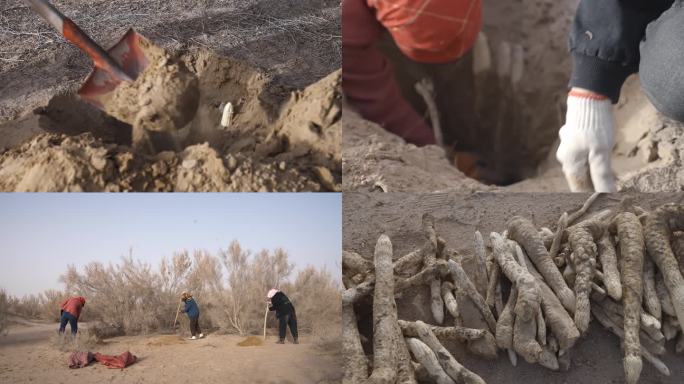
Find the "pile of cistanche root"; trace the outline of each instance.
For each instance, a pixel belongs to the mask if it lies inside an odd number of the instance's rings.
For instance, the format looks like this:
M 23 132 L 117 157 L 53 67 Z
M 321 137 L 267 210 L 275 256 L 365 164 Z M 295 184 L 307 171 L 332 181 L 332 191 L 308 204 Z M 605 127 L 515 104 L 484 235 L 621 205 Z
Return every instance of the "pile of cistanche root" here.
M 393 261 L 392 243 L 388 236 L 382 234 L 377 241 L 372 261 L 354 252 L 343 252 L 343 323 L 344 383 L 485 383 L 482 378 L 459 363 L 443 344 L 455 341 L 464 343 L 469 353 L 494 359 L 503 349 L 514 366 L 519 356 L 529 363 L 537 363 L 551 370 L 569 370 L 573 347 L 587 331 L 592 318 L 619 338 L 624 355 L 623 361 L 626 383 L 638 383 L 644 359 L 663 375 L 670 375 L 669 368 L 657 357 L 665 353 L 665 341 L 677 338 L 676 353 L 684 352 L 684 338 L 680 324 L 684 324 L 684 259 L 684 246 L 684 204 L 667 204 L 649 212 L 631 203 L 625 202 L 618 207 L 587 215 L 588 208 L 599 195 L 593 194 L 578 211 L 560 216 L 556 229 L 538 228 L 528 219 L 517 215 L 509 219 L 503 232 L 489 234 L 490 247 L 486 247 L 482 234 L 475 232 L 473 254 L 461 254 L 449 248 L 436 231 L 433 217 L 427 213 L 421 218 L 425 241 L 419 248 Z M 432 319 L 406 321 L 398 318 L 395 297 L 407 290 L 429 290 Z M 354 304 L 372 298 L 372 358 L 366 355 L 362 346 Z M 445 318 L 453 319 L 453 323 L 445 325 Z

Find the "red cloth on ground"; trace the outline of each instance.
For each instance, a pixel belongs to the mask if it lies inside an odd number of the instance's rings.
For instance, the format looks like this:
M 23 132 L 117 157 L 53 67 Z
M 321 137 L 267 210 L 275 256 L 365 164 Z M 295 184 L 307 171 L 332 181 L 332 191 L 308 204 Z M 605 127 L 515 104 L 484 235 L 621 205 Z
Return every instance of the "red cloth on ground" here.
M 407 141 L 418 145 L 435 144 L 433 131 L 404 98 L 394 78 L 394 74 L 390 64 L 377 48 L 376 44 L 384 30 L 388 30 L 403 53 L 412 59 L 420 62 L 441 63 L 458 59 L 473 46 L 481 26 L 481 0 L 342 0 L 343 69 L 342 84 L 347 100 L 367 119 L 402 137 Z
M 73 352 L 70 356 L 68 361 L 69 367 L 73 369 L 77 368 L 81 368 L 86 366 L 91 363 L 95 359 L 92 353 L 84 351 L 78 352 Z
M 61 309 L 71 314 L 78 319 L 80 315 L 82 309 L 85 304 L 85 298 L 80 296 L 76 297 L 72 297 L 68 299 L 61 305 Z
M 98 353 L 94 353 L 94 359 L 99 362 L 111 368 L 124 368 L 135 363 L 137 360 L 137 356 L 133 355 L 128 351 L 127 351 L 118 356 L 105 355 Z

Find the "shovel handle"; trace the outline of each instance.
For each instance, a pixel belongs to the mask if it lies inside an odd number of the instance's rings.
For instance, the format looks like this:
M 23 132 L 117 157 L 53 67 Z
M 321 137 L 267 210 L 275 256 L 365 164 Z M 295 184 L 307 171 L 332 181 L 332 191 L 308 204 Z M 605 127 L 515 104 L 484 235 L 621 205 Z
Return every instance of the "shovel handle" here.
M 181 305 L 181 302 L 179 302 L 174 321 L 173 327 L 174 329 L 178 318 L 178 317 Z
M 69 41 L 87 54 L 94 61 L 94 66 L 106 71 L 119 80 L 132 82 L 133 80 L 105 51 L 71 20 L 64 15 L 46 0 L 25 0 L 32 8 L 37 13 L 47 21 L 65 37 Z

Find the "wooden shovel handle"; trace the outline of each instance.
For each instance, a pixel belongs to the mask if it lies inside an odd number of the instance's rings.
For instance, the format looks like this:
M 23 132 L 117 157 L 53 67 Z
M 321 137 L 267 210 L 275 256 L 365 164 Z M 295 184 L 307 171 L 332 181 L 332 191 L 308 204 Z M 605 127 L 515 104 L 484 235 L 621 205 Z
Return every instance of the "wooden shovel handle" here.
M 102 48 L 71 20 L 64 15 L 46 0 L 24 0 L 33 7 L 31 8 L 47 21 L 65 37 L 69 41 L 87 54 L 93 60 L 94 66 L 107 72 L 119 80 L 132 82 L 133 80 L 109 55 L 106 51 Z
M 181 305 L 181 304 L 180 300 L 178 306 L 176 313 L 175 319 L 174 322 L 173 327 L 174 329 L 178 318 L 178 317 Z

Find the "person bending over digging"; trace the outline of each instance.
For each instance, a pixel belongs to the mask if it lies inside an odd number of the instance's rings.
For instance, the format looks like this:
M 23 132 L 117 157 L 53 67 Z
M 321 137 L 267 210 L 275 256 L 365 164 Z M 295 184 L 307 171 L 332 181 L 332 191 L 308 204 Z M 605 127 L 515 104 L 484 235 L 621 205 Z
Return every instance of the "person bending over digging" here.
M 342 0 L 343 40 L 343 89 L 347 99 L 363 117 L 378 124 L 409 142 L 418 145 L 435 144 L 434 132 L 403 97 L 397 83 L 390 63 L 376 46 L 385 31 L 389 33 L 403 55 L 415 62 L 430 64 L 440 64 L 454 62 L 466 54 L 474 45 L 481 27 L 481 0 Z
M 684 1 L 660 0 L 645 1 L 629 0 L 581 0 L 570 33 L 570 49 L 574 64 L 569 84 L 570 90 L 567 100 L 566 122 L 559 132 L 561 142 L 556 154 L 572 191 L 616 191 L 616 182 L 611 166 L 611 155 L 614 144 L 614 119 L 612 105 L 617 103 L 623 83 L 629 75 L 638 72 L 643 90 L 656 109 L 667 117 L 680 121 L 684 120 L 684 52 Z
M 65 332 L 66 324 L 69 323 L 71 330 L 71 334 L 75 336 L 78 330 L 78 320 L 80 316 L 82 310 L 86 302 L 85 298 L 81 296 L 68 298 L 61 306 L 61 313 L 59 333 L 61 334 Z
M 198 306 L 196 302 L 192 296 L 189 292 L 182 292 L 181 299 L 185 305 L 181 310 L 181 312 L 186 313 L 189 319 L 191 335 L 190 340 L 194 340 L 204 337 L 199 325 L 199 319 L 200 311 Z
M 278 344 L 284 344 L 286 333 L 286 328 L 289 326 L 293 339 L 294 344 L 298 344 L 298 336 L 296 314 L 294 306 L 286 295 L 282 292 L 276 289 L 272 289 L 267 293 L 267 297 L 270 311 L 276 311 L 276 316 L 279 321 L 279 337 Z

